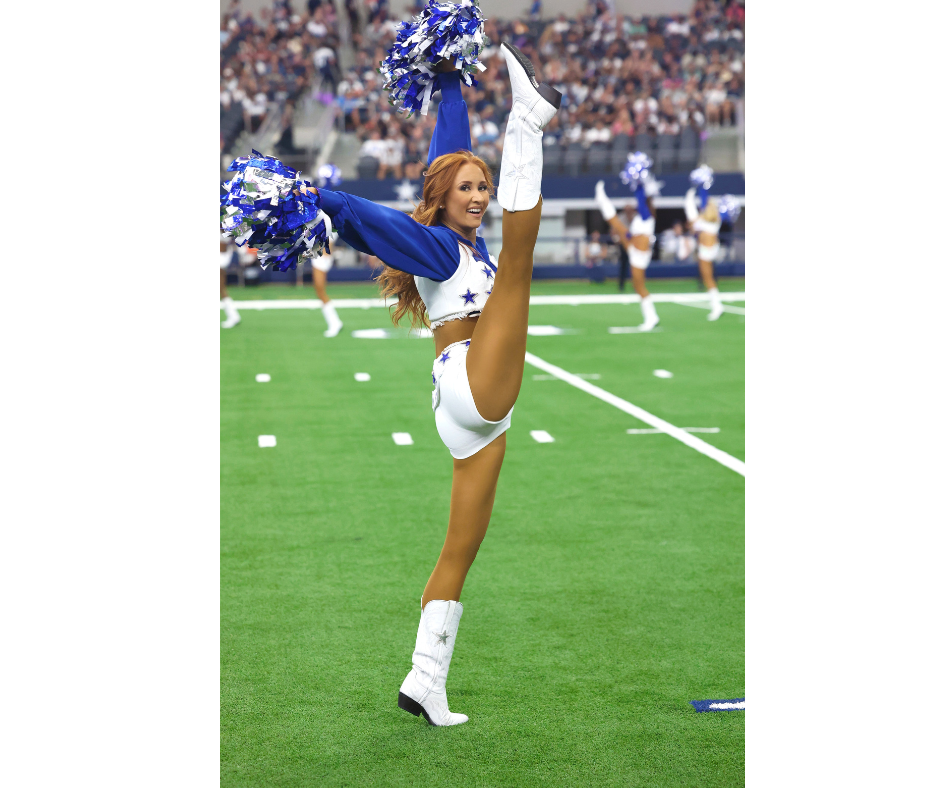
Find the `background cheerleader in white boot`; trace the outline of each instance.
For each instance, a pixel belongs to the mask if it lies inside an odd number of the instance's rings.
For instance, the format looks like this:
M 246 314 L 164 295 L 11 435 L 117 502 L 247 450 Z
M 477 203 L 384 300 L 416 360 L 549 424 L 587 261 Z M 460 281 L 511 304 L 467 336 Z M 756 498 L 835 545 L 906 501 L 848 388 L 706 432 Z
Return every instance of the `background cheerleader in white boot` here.
M 717 320 L 724 312 L 714 274 L 714 262 L 718 257 L 720 246 L 718 236 L 723 221 L 734 223 L 739 211 L 737 200 L 731 195 L 724 195 L 719 201 L 707 194 L 713 185 L 713 170 L 707 165 L 703 165 L 689 174 L 692 185 L 686 193 L 684 207 L 687 218 L 697 239 L 697 252 L 700 274 L 709 297 L 711 309 L 707 317 L 709 321 Z
M 223 202 L 223 228 L 240 238 L 259 240 L 259 257 L 285 271 L 302 255 L 320 255 L 332 229 L 352 248 L 378 257 L 386 266 L 379 278 L 384 296 L 398 296 L 392 317 L 396 325 L 404 317 L 432 329 L 437 356 L 432 365 L 432 406 L 439 435 L 453 456 L 453 482 L 449 521 L 442 550 L 424 590 L 412 666 L 398 692 L 398 706 L 438 727 L 465 723 L 469 717 L 449 710 L 445 685 L 462 614 L 461 589 L 489 525 L 513 409 L 523 377 L 534 247 L 541 217 L 542 131 L 560 107 L 561 93 L 536 81 L 532 64 L 514 47 L 503 43 L 501 50 L 509 73 L 513 100 L 505 134 L 497 199 L 503 210 L 503 244 L 497 263 L 477 233 L 493 192 L 493 179 L 485 163 L 471 152 L 469 117 L 459 83 L 473 84 L 484 39 L 481 13 L 475 4 L 456 5 L 431 2 L 414 21 L 401 24 L 397 41 L 382 66 L 386 89 L 400 110 L 426 112 L 433 92 L 442 91 L 437 123 L 431 143 L 422 197 L 412 216 L 342 192 L 314 188 L 271 158 L 238 159 L 231 167 L 240 173 Z M 245 179 L 278 182 L 277 205 L 253 199 L 254 193 L 241 185 Z
M 637 201 L 637 211 L 631 220 L 629 230 L 619 218 L 616 210 L 606 193 L 603 180 L 598 180 L 595 189 L 595 198 L 603 217 L 607 222 L 613 234 L 627 252 L 631 270 L 631 281 L 634 289 L 639 296 L 643 320 L 638 330 L 649 332 L 659 324 L 659 317 L 645 282 L 645 272 L 652 258 L 652 250 L 655 237 L 655 209 L 649 199 L 659 194 L 657 181 L 651 173 L 652 162 L 646 154 L 639 151 L 630 155 L 621 174 L 621 180 L 635 192 Z

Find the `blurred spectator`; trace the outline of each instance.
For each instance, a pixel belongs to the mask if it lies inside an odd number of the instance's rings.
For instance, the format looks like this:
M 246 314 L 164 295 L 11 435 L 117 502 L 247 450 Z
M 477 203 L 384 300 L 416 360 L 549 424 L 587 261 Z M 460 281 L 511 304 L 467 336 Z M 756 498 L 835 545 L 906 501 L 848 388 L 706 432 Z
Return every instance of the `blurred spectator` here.
M 588 270 L 588 277 L 593 282 L 602 283 L 605 278 L 602 266 L 606 259 L 607 250 L 605 245 L 601 243 L 599 232 L 595 231 L 591 235 L 586 247 L 585 256 L 585 263 Z

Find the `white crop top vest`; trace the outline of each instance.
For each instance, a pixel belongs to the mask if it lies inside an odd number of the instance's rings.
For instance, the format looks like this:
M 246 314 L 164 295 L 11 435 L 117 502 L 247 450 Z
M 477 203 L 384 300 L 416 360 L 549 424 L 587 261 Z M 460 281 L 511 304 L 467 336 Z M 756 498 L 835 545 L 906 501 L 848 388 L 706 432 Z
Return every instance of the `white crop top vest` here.
M 427 310 L 431 329 L 434 329 L 447 322 L 464 318 L 480 313 L 490 294 L 496 275 L 496 260 L 490 254 L 490 266 L 474 258 L 468 247 L 461 243 L 459 247 L 461 259 L 457 270 L 449 279 L 442 282 L 436 282 L 425 277 L 415 276 L 415 284 Z

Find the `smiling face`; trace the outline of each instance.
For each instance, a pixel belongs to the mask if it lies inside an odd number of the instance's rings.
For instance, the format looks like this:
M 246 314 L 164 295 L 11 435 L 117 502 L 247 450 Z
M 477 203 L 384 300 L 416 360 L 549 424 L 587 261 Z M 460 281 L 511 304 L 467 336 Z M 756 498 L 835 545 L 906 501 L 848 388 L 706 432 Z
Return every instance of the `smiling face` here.
M 444 207 L 440 214 L 441 223 L 445 224 L 466 237 L 475 237 L 476 230 L 480 227 L 483 215 L 488 207 L 490 196 L 484 174 L 478 165 L 468 162 L 461 166 L 457 173 L 453 183 L 442 201 Z

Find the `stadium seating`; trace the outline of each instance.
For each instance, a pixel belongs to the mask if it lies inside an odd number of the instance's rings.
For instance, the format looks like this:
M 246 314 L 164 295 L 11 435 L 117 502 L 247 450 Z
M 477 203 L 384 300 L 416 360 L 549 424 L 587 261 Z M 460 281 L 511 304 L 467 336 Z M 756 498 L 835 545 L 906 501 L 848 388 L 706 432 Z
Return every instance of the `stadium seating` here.
M 380 164 L 379 160 L 370 156 L 362 156 L 357 163 L 357 174 L 360 179 L 372 179 L 376 178 Z

